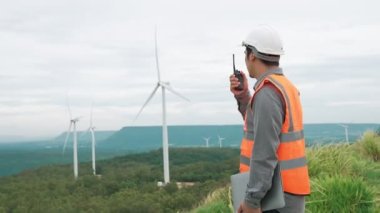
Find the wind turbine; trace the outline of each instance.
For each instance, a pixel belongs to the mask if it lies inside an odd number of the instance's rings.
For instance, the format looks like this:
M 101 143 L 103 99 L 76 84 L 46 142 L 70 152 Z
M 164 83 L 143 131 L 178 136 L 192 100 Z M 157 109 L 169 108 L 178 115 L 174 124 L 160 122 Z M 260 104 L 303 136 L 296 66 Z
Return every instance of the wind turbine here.
M 159 66 L 158 54 L 157 41 L 157 30 L 155 30 L 155 52 L 156 66 L 158 77 L 158 81 L 153 91 L 145 102 L 136 116 L 134 120 L 135 121 L 152 98 L 158 89 L 161 88 L 162 90 L 162 132 L 163 150 L 164 184 L 166 184 L 170 182 L 169 164 L 169 159 L 168 138 L 168 132 L 166 120 L 166 98 L 165 94 L 166 90 L 168 90 L 178 96 L 188 101 L 190 100 L 188 99 L 177 92 L 171 87 L 169 82 L 167 82 L 161 81 Z
M 210 137 L 206 138 L 207 137 L 202 138 L 204 139 L 206 143 L 206 147 L 208 148 L 209 147 L 209 143 Z
M 347 125 L 337 124 L 340 126 L 344 128 L 345 128 L 345 132 L 346 140 L 347 144 L 349 142 L 348 137 L 348 126 Z
M 222 147 L 222 141 L 226 138 L 223 138 L 218 135 L 218 139 L 220 147 L 221 149 Z
M 69 113 L 70 118 L 70 122 L 68 130 L 66 134 L 66 138 L 64 144 L 63 150 L 63 154 L 64 154 L 67 142 L 72 129 L 73 137 L 73 162 L 74 174 L 74 178 L 77 179 L 78 175 L 78 153 L 77 148 L 78 150 L 77 141 L 77 136 L 76 125 L 79 120 L 81 117 L 72 118 L 72 115 L 70 107 L 68 100 L 67 101 L 67 105 Z
M 95 148 L 96 144 L 95 135 L 95 126 L 93 126 L 93 103 L 91 104 L 90 121 L 90 125 L 86 133 L 90 132 L 91 133 L 92 151 L 92 165 L 93 175 L 96 175 L 96 161 L 95 154 L 96 156 Z

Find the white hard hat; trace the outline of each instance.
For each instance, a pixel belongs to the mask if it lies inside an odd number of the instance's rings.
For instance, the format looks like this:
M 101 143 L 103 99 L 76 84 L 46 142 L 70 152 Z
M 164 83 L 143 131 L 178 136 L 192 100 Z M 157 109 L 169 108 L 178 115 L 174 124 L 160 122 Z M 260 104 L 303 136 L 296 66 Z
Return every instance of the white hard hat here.
M 259 53 L 262 53 L 272 55 L 282 55 L 284 54 L 283 45 L 282 41 L 278 33 L 272 28 L 268 26 L 262 25 L 253 29 L 249 34 L 242 44 L 244 46 L 254 47 Z

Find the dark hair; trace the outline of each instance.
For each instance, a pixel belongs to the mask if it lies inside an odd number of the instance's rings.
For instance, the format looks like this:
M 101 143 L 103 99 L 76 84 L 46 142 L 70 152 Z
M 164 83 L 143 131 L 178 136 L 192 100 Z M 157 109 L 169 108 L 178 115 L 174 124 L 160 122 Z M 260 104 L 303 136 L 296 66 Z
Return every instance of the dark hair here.
M 267 66 L 279 66 L 279 62 L 276 62 L 268 61 L 258 58 L 261 62 Z M 246 46 L 246 51 L 245 49 L 246 57 L 247 57 L 252 53 L 252 49 Z M 268 56 L 273 56 L 275 55 L 267 54 L 259 52 L 260 54 Z
M 262 63 L 266 65 L 267 66 L 279 66 L 279 62 L 265 61 L 267 60 L 258 59 L 262 61 Z
M 247 46 L 246 45 L 246 49 L 245 52 L 247 58 L 252 52 L 252 49 L 251 49 Z

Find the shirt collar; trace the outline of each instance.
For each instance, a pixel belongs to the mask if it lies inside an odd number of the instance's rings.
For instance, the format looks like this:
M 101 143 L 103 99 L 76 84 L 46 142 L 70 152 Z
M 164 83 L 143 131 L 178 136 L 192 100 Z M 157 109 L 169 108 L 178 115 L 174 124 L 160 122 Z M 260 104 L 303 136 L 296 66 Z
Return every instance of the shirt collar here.
M 283 74 L 282 68 L 278 67 L 279 68 L 272 69 L 267 71 L 260 76 L 259 77 L 256 82 L 254 86 L 254 90 L 258 89 L 257 88 L 266 77 L 272 74 L 280 75 L 284 75 Z

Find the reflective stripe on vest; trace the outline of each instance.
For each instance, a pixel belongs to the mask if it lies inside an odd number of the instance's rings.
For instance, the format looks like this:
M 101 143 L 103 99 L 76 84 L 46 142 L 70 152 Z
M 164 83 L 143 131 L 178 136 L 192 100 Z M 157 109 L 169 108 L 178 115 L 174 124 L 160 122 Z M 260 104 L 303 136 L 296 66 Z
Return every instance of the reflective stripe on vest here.
M 285 102 L 285 117 L 279 137 L 280 143 L 277 151 L 278 161 L 280 165 L 284 191 L 292 194 L 305 195 L 310 194 L 310 186 L 307 165 L 307 161 L 305 155 L 305 145 L 303 128 L 301 103 L 300 102 L 298 90 L 282 75 L 277 75 L 273 74 L 268 76 L 257 86 L 255 94 L 267 83 L 270 83 L 276 87 L 280 92 Z M 249 166 L 254 147 L 254 133 L 252 127 L 247 125 L 253 125 L 253 112 L 251 107 L 247 107 L 246 116 L 245 115 L 244 135 L 241 146 L 240 168 L 240 172 L 244 172 L 249 171 L 250 167 Z M 253 96 L 250 104 L 253 104 L 255 95 Z

